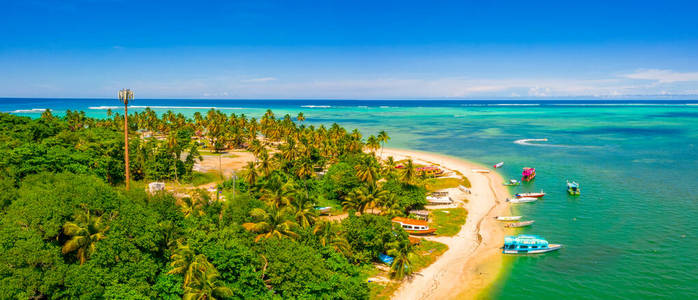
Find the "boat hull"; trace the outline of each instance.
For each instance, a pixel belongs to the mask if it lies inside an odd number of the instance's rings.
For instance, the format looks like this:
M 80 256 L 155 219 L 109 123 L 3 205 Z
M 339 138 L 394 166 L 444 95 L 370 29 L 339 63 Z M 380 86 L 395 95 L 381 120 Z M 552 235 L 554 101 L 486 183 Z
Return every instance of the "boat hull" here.
M 530 198 L 521 198 L 507 199 L 507 202 L 514 204 L 521 203 L 527 203 L 534 202 L 538 200 L 538 198 L 534 198 L 532 197 Z
M 555 251 L 561 249 L 563 245 L 557 244 L 551 244 L 546 248 L 542 249 L 524 250 L 512 250 L 504 249 L 503 252 L 505 254 L 537 254 Z
M 411 235 L 429 235 L 435 233 L 436 229 L 432 228 L 425 230 L 406 230 L 404 231 Z
M 498 216 L 497 215 L 496 220 L 501 221 L 516 221 L 521 219 L 523 217 L 521 216 Z

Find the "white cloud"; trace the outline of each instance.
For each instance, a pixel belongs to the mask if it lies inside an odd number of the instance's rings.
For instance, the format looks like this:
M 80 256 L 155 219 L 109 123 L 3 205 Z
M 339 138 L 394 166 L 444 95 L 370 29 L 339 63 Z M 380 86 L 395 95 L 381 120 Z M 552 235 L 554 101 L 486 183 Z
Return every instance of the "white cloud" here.
M 671 70 L 649 69 L 643 69 L 637 71 L 634 73 L 624 75 L 625 78 L 633 79 L 646 80 L 650 80 L 657 81 L 661 83 L 686 82 L 689 81 L 698 81 L 698 72 L 676 72 Z

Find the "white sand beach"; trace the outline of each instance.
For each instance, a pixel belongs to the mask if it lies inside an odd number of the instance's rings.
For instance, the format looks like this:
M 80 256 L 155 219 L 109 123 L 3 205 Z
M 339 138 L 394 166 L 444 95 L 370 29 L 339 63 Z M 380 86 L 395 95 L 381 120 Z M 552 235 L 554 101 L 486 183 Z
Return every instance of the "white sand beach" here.
M 497 172 L 481 173 L 471 171 L 475 169 L 487 169 L 486 167 L 460 159 L 438 154 L 409 150 L 386 149 L 382 153 L 383 158 L 391 156 L 396 160 L 411 158 L 417 164 L 437 164 L 446 169 L 460 172 L 470 180 L 472 194 L 467 195 L 468 201 L 465 207 L 468 211 L 467 220 L 457 235 L 452 237 L 433 237 L 428 239 L 447 244 L 449 249 L 432 264 L 403 282 L 392 298 L 397 299 L 473 299 L 497 278 L 502 266 L 502 256 L 499 248 L 502 244 L 505 232 L 501 225 L 493 218 L 498 215 L 509 215 L 509 208 L 505 200 L 508 196 L 508 190 L 502 185 L 503 179 Z

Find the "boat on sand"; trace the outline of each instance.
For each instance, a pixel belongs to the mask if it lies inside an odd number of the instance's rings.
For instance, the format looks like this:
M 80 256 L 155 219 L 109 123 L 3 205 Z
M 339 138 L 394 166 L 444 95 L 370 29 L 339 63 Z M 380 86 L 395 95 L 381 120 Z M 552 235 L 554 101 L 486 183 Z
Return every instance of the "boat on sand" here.
M 496 216 L 495 219 L 499 221 L 514 221 L 519 220 L 523 217 L 521 216 Z
M 530 254 L 543 253 L 558 250 L 562 248 L 562 245 L 558 244 L 549 244 L 548 241 L 538 236 L 532 235 L 520 235 L 516 236 L 508 236 L 504 238 L 503 254 Z
M 530 221 L 516 222 L 507 224 L 503 227 L 509 228 L 513 228 L 524 227 L 529 226 L 535 222 L 534 220 L 528 220 Z
M 429 228 L 427 221 L 422 220 L 418 220 L 401 217 L 396 217 L 392 219 L 392 222 L 399 224 L 408 234 L 415 235 L 425 235 L 432 234 L 437 230 L 434 228 Z
M 523 197 L 519 198 L 507 198 L 507 202 L 514 204 L 520 203 L 524 203 L 533 202 L 538 200 L 538 198 L 532 197 Z

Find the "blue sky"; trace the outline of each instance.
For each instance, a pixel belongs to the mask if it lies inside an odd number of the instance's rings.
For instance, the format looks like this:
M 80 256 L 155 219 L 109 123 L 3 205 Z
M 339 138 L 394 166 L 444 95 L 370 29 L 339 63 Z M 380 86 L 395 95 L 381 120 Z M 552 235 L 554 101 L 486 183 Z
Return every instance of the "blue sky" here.
M 123 1 L 116 0 L 14 1 L 0 0 L 3 16 L 0 20 L 0 97 L 113 97 L 119 88 L 132 87 L 140 98 L 276 98 L 390 99 L 547 98 L 604 98 L 655 97 L 698 98 L 698 3 L 687 1 L 539 1 L 197 1 Z

